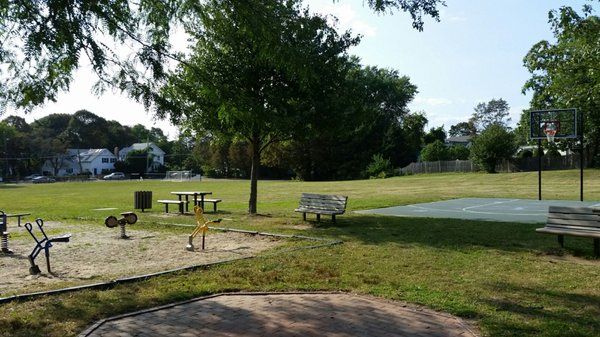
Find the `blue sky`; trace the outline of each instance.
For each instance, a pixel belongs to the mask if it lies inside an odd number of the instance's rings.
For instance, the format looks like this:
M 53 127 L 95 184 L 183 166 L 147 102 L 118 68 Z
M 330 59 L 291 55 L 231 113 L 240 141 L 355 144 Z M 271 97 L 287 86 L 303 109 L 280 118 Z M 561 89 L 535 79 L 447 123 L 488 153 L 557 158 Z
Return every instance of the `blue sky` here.
M 419 92 L 410 106 L 412 111 L 423 111 L 429 120 L 428 128 L 444 125 L 446 130 L 456 123 L 468 120 L 477 104 L 496 98 L 503 98 L 510 104 L 512 121 L 517 123 L 522 110 L 528 107 L 530 96 L 521 94 L 522 86 L 530 76 L 521 61 L 531 47 L 541 40 L 553 40 L 548 19 L 548 11 L 567 5 L 580 10 L 583 4 L 591 2 L 583 0 L 446 0 L 447 6 L 441 9 L 441 22 L 427 19 L 423 33 L 412 29 L 410 18 L 406 13 L 398 12 L 393 15 L 377 15 L 364 5 L 364 0 L 305 0 L 312 10 L 321 13 L 332 14 L 339 18 L 339 29 L 349 29 L 364 36 L 360 45 L 351 49 L 350 53 L 361 58 L 362 64 L 398 70 L 400 74 L 408 76 L 417 87 Z M 84 68 L 77 73 L 71 92 L 59 95 L 57 103 L 49 104 L 28 115 L 18 114 L 30 121 L 52 113 L 73 113 L 81 109 L 86 109 L 106 119 L 116 120 L 125 125 L 143 124 L 149 127 L 159 127 L 172 138 L 177 136 L 177 130 L 166 121 L 157 121 L 140 105 L 118 94 L 108 93 L 99 98 L 90 93 L 94 80 L 88 69 Z
M 542 40 L 554 40 L 548 20 L 548 11 L 567 5 L 580 10 L 587 0 L 446 0 L 447 6 L 441 9 L 441 21 L 427 20 L 423 33 L 412 29 L 410 17 L 403 13 L 382 16 L 374 14 L 362 5 L 362 0 L 343 0 L 334 4 L 329 1 L 312 0 L 309 7 L 318 12 L 328 12 L 337 15 L 340 20 L 340 27 L 364 35 L 361 44 L 350 51 L 361 58 L 363 65 L 371 65 L 398 70 L 400 74 L 408 76 L 413 84 L 417 85 L 419 92 L 410 106 L 412 111 L 424 111 L 429 121 L 428 128 L 444 125 L 447 132 L 451 125 L 468 120 L 477 104 L 501 97 L 510 104 L 512 123 L 518 122 L 522 110 L 527 108 L 532 94 L 522 95 L 521 90 L 530 75 L 523 65 L 523 58 L 534 44 Z

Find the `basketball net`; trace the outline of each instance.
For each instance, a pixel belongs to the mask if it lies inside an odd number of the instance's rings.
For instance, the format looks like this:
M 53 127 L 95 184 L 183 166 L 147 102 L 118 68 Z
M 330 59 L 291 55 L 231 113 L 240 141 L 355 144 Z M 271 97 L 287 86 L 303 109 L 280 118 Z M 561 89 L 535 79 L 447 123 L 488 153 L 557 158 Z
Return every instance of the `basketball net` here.
M 557 122 L 548 122 L 544 124 L 543 130 L 547 138 L 548 143 L 554 143 L 555 136 L 556 134 L 559 130 L 559 125 L 561 125 Z

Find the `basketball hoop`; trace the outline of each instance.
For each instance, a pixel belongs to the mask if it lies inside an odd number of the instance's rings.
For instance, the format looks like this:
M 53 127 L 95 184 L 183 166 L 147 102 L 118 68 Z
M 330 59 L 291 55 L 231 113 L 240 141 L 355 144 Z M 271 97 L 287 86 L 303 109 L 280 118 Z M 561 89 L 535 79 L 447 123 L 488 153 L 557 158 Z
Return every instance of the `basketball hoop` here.
M 545 134 L 547 138 L 548 143 L 554 143 L 554 140 L 556 135 L 560 130 L 560 122 L 558 121 L 549 121 L 544 123 L 543 127 L 543 131 Z

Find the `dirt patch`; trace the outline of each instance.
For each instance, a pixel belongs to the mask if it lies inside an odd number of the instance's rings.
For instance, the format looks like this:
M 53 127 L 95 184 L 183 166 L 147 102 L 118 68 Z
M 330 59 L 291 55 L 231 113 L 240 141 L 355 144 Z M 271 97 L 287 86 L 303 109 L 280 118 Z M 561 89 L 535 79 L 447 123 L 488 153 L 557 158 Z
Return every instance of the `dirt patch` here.
M 188 234 L 176 234 L 143 230 L 141 226 L 126 228 L 129 239 L 120 239 L 120 227 L 109 228 L 90 225 L 85 232 L 81 232 L 82 225 L 72 226 L 48 222 L 43 225 L 46 232 L 56 228 L 65 233 L 73 232 L 69 243 L 55 242 L 50 249 L 51 275 L 47 272 L 44 251 L 40 252 L 35 261 L 42 273 L 38 275 L 30 275 L 28 256 L 36 244 L 24 228 L 11 228 L 12 233 L 23 232 L 27 235 L 17 239 L 9 238 L 9 248 L 15 252 L 9 255 L 0 254 L 0 297 L 16 293 L 25 293 L 68 286 L 101 282 L 129 276 L 140 275 L 230 259 L 250 256 L 280 244 L 282 240 L 271 237 L 213 230 L 208 231 L 203 251 L 201 234 L 194 239 L 194 251 L 187 251 L 188 235 L 193 231 L 191 226 Z

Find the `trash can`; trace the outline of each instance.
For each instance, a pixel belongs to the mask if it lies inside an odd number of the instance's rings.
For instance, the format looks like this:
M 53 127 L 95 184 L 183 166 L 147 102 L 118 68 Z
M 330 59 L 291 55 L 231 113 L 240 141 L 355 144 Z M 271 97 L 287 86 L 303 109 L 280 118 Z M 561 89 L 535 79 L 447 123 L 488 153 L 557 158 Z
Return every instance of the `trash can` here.
M 134 209 L 141 209 L 143 213 L 145 208 L 146 209 L 151 209 L 152 207 L 152 191 L 135 191 L 134 194 Z

